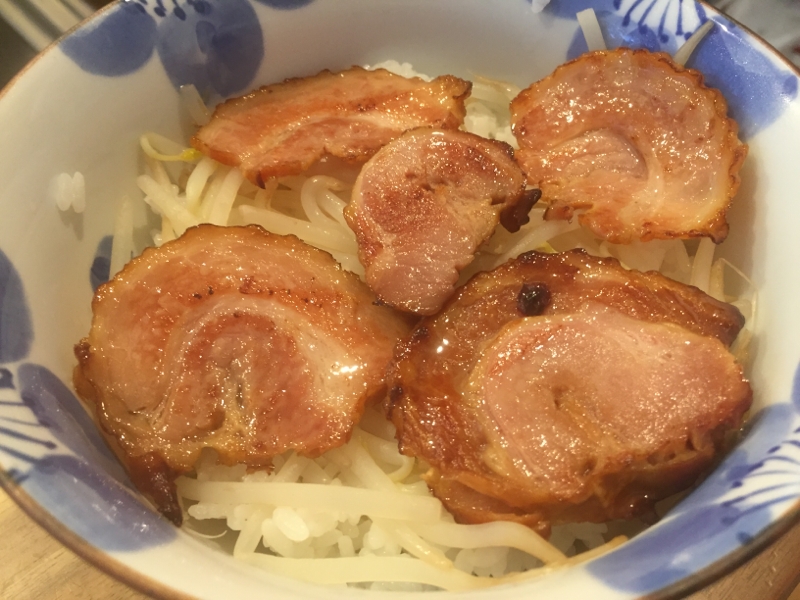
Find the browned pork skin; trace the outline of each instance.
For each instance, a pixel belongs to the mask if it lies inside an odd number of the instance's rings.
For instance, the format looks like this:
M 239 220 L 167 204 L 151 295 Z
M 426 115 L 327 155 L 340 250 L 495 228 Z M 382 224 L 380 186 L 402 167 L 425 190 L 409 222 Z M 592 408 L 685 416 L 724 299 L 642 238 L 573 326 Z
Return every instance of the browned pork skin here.
M 636 240 L 709 237 L 719 244 L 727 235 L 726 211 L 739 186 L 738 174 L 748 148 L 737 139 L 737 123 L 727 116 L 727 105 L 719 91 L 705 87 L 701 73 L 677 65 L 666 54 L 624 48 L 588 53 L 556 69 L 553 74 L 527 88 L 511 102 L 512 126 L 521 148 L 516 155 L 531 184 L 541 187 L 544 201 L 550 204 L 545 216 L 549 219 L 570 219 L 576 213 L 582 225 L 613 243 L 626 243 Z
M 338 73 L 324 71 L 313 77 L 291 79 L 259 89 L 241 97 L 229 100 L 217 107 L 210 122 L 199 130 L 191 142 L 195 148 L 223 164 L 239 167 L 250 181 L 260 186 L 270 178 L 301 173 L 322 157 L 328 155 L 359 162 L 368 159 L 381 147 L 407 130 L 423 126 L 457 129 L 462 123 L 465 115 L 464 101 L 471 91 L 471 83 L 448 75 L 426 82 L 419 78 L 405 78 L 382 69 L 369 71 L 357 66 Z
M 167 517 L 179 524 L 182 517 L 175 496 L 174 477 L 193 468 L 202 448 L 213 448 L 226 464 L 243 463 L 256 467 L 270 465 L 272 457 L 290 449 L 312 457 L 346 442 L 366 403 L 385 395 L 385 369 L 396 341 L 409 329 L 390 309 L 373 305 L 374 296 L 356 276 L 343 270 L 330 255 L 305 244 L 293 236 L 273 235 L 256 226 L 223 228 L 203 224 L 159 248 L 151 248 L 129 263 L 113 280 L 99 288 L 93 302 L 93 319 L 90 334 L 75 347 L 79 362 L 74 374 L 76 388 L 83 397 L 95 404 L 102 427 L 117 442 L 137 487 L 152 497 Z
M 751 390 L 727 347 L 743 323 L 737 309 L 657 274 L 626 271 L 614 259 L 602 259 L 576 251 L 553 255 L 529 252 L 489 273 L 479 274 L 458 291 L 437 316 L 424 319 L 397 350 L 390 374 L 390 416 L 397 427 L 401 450 L 432 465 L 424 479 L 460 522 L 485 522 L 500 519 L 515 520 L 544 532 L 554 523 L 627 518 L 648 510 L 658 500 L 690 486 L 717 455 L 726 433 L 738 427 L 751 401 Z
M 425 315 L 435 314 L 452 293 L 460 271 L 472 261 L 477 247 L 490 237 L 500 220 L 512 232 L 528 220 L 528 212 L 538 197 L 538 191 L 525 192 L 526 179 L 513 159 L 513 148 L 502 142 L 486 139 L 466 132 L 431 129 L 419 129 L 407 133 L 383 148 L 365 164 L 355 183 L 350 203 L 345 210 L 345 218 L 358 239 L 359 258 L 365 269 L 367 282 L 382 302 L 403 310 Z

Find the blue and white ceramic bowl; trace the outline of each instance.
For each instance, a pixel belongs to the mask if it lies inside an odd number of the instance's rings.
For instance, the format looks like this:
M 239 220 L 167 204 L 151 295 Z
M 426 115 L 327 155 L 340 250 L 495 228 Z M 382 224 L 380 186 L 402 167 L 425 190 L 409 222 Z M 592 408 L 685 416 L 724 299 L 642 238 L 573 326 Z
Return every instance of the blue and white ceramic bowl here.
M 518 586 L 471 593 L 470 597 L 498 600 L 512 597 L 622 599 L 652 594 L 679 595 L 734 567 L 790 525 L 800 510 L 800 282 L 800 212 L 797 179 L 800 168 L 800 76 L 769 47 L 706 5 L 687 0 L 554 0 L 542 13 L 533 12 L 530 0 L 132 0 L 116 3 L 50 48 L 0 94 L 0 473 L 2 485 L 31 515 L 77 552 L 132 585 L 164 597 L 230 598 L 350 597 L 354 591 L 326 590 L 261 572 L 212 550 L 165 522 L 141 501 L 71 389 L 72 345 L 89 330 L 92 289 L 106 278 L 115 204 L 124 193 L 136 198 L 137 137 L 148 129 L 179 137 L 188 131 L 179 108 L 178 86 L 189 83 L 216 100 L 286 77 L 392 59 L 411 62 L 421 72 L 493 76 L 525 87 L 586 47 L 574 16 L 590 6 L 598 13 L 609 46 L 628 45 L 672 52 L 707 19 L 717 24 L 689 62 L 723 92 L 751 150 L 732 216 L 732 233 L 724 246 L 760 289 L 751 378 L 756 400 L 746 437 L 705 483 L 658 524 L 604 557 Z M 52 180 L 61 173 L 83 172 L 88 206 L 83 214 L 59 212 L 47 190 Z

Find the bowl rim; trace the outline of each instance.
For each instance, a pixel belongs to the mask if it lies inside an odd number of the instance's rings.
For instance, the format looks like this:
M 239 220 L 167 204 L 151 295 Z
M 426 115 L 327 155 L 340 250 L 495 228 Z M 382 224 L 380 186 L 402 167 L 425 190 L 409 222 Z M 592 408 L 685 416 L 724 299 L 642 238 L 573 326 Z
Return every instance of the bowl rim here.
M 41 506 L 32 496 L 11 480 L 6 471 L 0 466 L 0 486 L 26 515 L 62 544 L 92 566 L 106 574 L 138 591 L 149 595 L 159 600 L 197 600 L 196 596 L 184 593 L 160 582 L 144 573 L 126 565 L 109 554 L 97 548 L 75 533 Z
M 177 590 L 126 564 L 88 542 L 70 529 L 45 509 L 27 492 L 13 480 L 5 469 L 0 464 L 0 486 L 23 512 L 55 539 L 95 568 L 136 590 L 159 600 L 197 600 L 197 597 Z M 800 521 L 800 498 L 793 505 L 760 532 L 750 542 L 728 553 L 713 563 L 664 588 L 641 596 L 639 600 L 678 600 L 705 588 L 733 572 L 747 562 L 763 552 Z M 0 89 L 0 101 L 33 66 L 50 53 L 66 38 L 107 12 L 117 10 L 125 0 L 116 0 L 97 10 L 91 15 L 67 31 L 40 52 Z M 749 38 L 757 40 L 800 80 L 800 67 L 789 60 L 761 36 L 739 21 L 726 14 L 706 0 L 694 0 L 703 8 L 719 14 L 747 33 Z
M 707 587 L 733 572 L 750 560 L 755 558 L 775 543 L 796 524 L 800 522 L 800 500 L 797 500 L 787 511 L 764 529 L 750 542 L 727 554 L 719 560 L 656 592 L 643 596 L 641 600 L 678 600 Z

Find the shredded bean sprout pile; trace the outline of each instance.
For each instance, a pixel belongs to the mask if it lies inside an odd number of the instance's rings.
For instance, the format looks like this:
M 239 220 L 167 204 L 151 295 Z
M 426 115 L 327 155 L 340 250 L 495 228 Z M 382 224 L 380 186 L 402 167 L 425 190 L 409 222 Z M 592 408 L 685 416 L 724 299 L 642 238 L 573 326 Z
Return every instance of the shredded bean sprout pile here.
M 185 500 L 187 514 L 194 520 L 225 520 L 225 527 L 238 533 L 232 551 L 235 557 L 270 571 L 325 584 L 364 583 L 375 589 L 405 583 L 404 590 L 438 588 L 453 590 L 467 590 L 538 575 L 554 567 L 588 559 L 624 541 L 624 535 L 605 543 L 606 525 L 556 528 L 551 543 L 521 524 L 504 522 L 476 525 L 457 525 L 420 478 L 423 466 L 398 452 L 393 426 L 376 411 L 368 410 L 349 443 L 312 460 L 290 452 L 276 458 L 273 472 L 260 471 L 248 474 L 244 465 L 233 467 L 218 466 L 212 452 L 206 454 L 197 469 L 197 478 L 181 477 L 177 482 L 179 495 Z M 565 553 L 575 554 L 574 543 L 580 536 L 585 546 L 598 546 L 594 551 L 569 558 Z

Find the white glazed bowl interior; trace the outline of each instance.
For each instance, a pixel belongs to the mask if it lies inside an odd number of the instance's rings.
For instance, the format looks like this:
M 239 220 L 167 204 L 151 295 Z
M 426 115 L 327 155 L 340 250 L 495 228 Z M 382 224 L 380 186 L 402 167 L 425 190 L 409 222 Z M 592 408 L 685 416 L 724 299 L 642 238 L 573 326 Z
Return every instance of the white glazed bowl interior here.
M 632 598 L 654 593 L 679 594 L 733 567 L 796 517 L 800 486 L 800 392 L 794 382 L 800 356 L 800 279 L 795 275 L 800 257 L 800 221 L 796 181 L 800 158 L 800 103 L 797 74 L 766 45 L 706 6 L 678 0 L 554 0 L 542 14 L 532 12 L 530 0 L 155 0 L 131 0 L 113 5 L 46 51 L 0 95 L 0 392 L 0 461 L 3 485 L 37 520 L 83 555 L 137 587 L 168 597 L 184 594 L 201 598 L 346 597 L 362 591 L 320 588 L 264 573 L 238 562 L 174 528 L 142 504 L 71 391 L 72 345 L 88 332 L 93 287 L 107 275 L 109 246 L 116 206 L 122 196 L 142 197 L 134 182 L 139 171 L 138 138 L 146 130 L 185 139 L 192 129 L 181 109 L 176 85 L 192 82 L 214 101 L 284 78 L 396 59 L 428 74 L 485 75 L 526 87 L 584 48 L 574 13 L 590 6 L 598 13 L 609 46 L 629 45 L 673 52 L 704 20 L 713 19 L 717 25 L 689 62 L 725 93 L 750 151 L 723 252 L 752 278 L 759 291 L 757 330 L 749 373 L 756 398 L 746 438 L 704 484 L 657 525 L 613 553 L 586 565 L 557 571 L 523 585 L 470 593 L 474 598 Z M 49 189 L 56 175 L 66 172 L 85 175 L 87 208 L 83 214 L 58 211 Z

